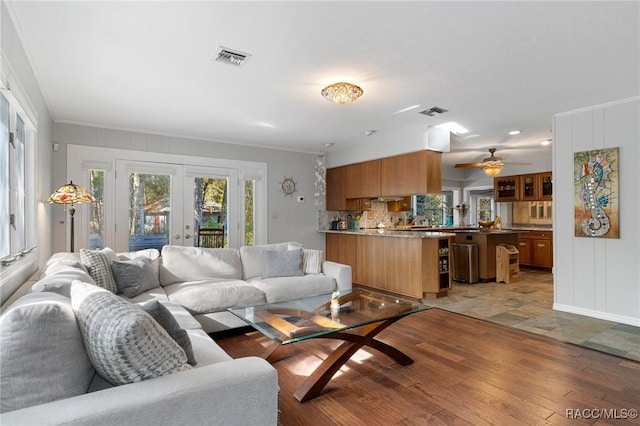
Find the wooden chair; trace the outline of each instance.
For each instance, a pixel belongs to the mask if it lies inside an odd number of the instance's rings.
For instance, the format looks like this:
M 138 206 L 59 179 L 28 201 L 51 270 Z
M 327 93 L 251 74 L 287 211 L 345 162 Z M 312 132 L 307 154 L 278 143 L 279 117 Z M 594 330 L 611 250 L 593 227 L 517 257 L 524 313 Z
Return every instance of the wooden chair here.
M 197 243 L 199 247 L 210 248 L 224 248 L 224 229 L 220 228 L 199 228 L 197 235 Z

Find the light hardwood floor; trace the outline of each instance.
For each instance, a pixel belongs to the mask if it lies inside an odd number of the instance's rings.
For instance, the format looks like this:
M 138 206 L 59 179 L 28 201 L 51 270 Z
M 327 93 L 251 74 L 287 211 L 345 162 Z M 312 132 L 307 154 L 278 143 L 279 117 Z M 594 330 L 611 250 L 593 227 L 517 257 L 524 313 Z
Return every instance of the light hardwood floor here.
M 376 351 L 360 350 L 333 378 L 318 398 L 301 404 L 292 395 L 304 379 L 340 342 L 324 339 L 314 339 L 289 346 L 289 356 L 274 364 L 278 372 L 281 389 L 281 425 L 492 425 L 640 424 L 640 419 L 636 418 L 597 421 L 593 418 L 573 420 L 567 418 L 568 410 L 613 410 L 606 413 L 625 416 L 640 408 L 640 363 L 542 336 L 439 309 L 434 309 L 404 318 L 380 334 L 380 339 L 399 348 L 414 359 L 414 364 L 402 367 Z M 259 333 L 252 332 L 247 334 L 217 339 L 218 343 L 233 357 L 260 355 L 271 342 Z M 578 412 L 593 415 L 594 411 Z

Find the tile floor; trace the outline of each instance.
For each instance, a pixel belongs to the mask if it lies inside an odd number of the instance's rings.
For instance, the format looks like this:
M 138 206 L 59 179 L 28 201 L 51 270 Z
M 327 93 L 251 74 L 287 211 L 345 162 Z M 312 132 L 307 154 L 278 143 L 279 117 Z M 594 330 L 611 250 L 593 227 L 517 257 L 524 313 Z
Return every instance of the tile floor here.
M 469 284 L 454 282 L 453 287 L 446 297 L 438 299 L 424 299 L 425 303 L 446 310 L 459 313 L 565 341 L 633 360 L 640 361 L 640 327 L 632 326 L 553 310 L 553 279 L 551 273 L 526 269 L 522 269 L 518 283 L 509 284 L 497 282 Z

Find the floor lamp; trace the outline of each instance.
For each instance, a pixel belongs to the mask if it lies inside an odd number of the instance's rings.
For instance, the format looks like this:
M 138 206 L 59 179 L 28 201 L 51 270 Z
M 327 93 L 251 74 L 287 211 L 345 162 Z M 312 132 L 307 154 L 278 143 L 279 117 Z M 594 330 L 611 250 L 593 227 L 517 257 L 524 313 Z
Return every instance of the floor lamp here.
M 81 203 L 89 203 L 95 201 L 94 197 L 84 188 L 71 182 L 62 186 L 55 190 L 51 196 L 46 201 L 50 203 L 61 204 L 70 204 L 69 211 L 71 218 L 70 247 L 70 251 L 74 253 L 74 219 L 75 209 L 74 204 Z

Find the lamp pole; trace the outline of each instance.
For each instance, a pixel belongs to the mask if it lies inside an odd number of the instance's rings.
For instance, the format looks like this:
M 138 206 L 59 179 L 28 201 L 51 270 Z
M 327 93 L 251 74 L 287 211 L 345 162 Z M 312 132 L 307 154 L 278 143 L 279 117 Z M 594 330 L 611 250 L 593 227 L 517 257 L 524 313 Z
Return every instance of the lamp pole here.
M 73 254 L 74 250 L 74 240 L 75 242 L 74 235 L 74 228 L 75 228 L 74 224 L 74 220 L 75 208 L 73 204 L 72 202 L 69 211 L 71 218 L 70 242 L 70 250 Z

